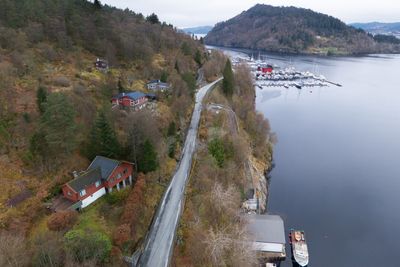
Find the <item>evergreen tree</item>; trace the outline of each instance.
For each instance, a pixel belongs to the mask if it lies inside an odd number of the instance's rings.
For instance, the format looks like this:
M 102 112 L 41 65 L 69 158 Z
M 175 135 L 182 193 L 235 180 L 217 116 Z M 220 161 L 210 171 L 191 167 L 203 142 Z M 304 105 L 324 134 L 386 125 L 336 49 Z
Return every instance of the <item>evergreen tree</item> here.
M 153 13 L 147 17 L 146 18 L 147 21 L 153 24 L 159 24 L 160 22 L 158 16 L 154 13 Z
M 169 125 L 167 135 L 170 136 L 175 136 L 176 134 L 176 125 L 174 121 L 172 121 Z
M 94 157 L 98 155 L 107 157 L 114 158 L 118 157 L 121 151 L 121 148 L 116 136 L 115 132 L 108 121 L 105 114 L 102 110 L 98 116 L 92 128 L 90 137 L 90 141 L 87 150 L 87 155 L 89 159 L 93 159 Z
M 94 6 L 99 9 L 102 7 L 101 4 L 102 3 L 98 0 L 94 0 Z
M 197 49 L 194 59 L 198 65 L 199 66 L 203 65 L 202 64 L 202 56 L 200 51 L 198 50 Z
M 123 88 L 121 77 L 118 79 L 118 89 L 119 93 L 121 93 L 125 91 L 124 86 Z
M 141 155 L 140 155 L 138 167 L 139 171 L 146 173 L 149 172 L 154 171 L 158 168 L 159 164 L 157 158 L 157 154 L 152 143 L 151 144 L 150 140 L 146 139 L 144 143 L 142 144 L 141 149 Z
M 63 155 L 71 153 L 76 148 L 76 128 L 75 117 L 76 113 L 73 106 L 68 101 L 67 97 L 61 93 L 53 93 L 48 96 L 47 102 L 43 104 L 45 106 L 45 110 L 41 118 L 40 128 L 40 132 L 44 135 L 44 139 L 48 148 L 47 153 L 49 157 L 56 158 L 62 157 Z
M 166 83 L 168 78 L 168 73 L 165 71 L 163 71 L 160 78 L 160 81 Z
M 232 66 L 230 60 L 228 59 L 225 65 L 223 72 L 223 91 L 226 96 L 232 96 L 234 89 L 234 75 L 232 70 Z
M 47 91 L 45 87 L 39 86 L 38 90 L 37 91 L 37 103 L 39 112 L 42 114 L 44 113 L 45 109 L 44 110 L 45 106 L 43 105 L 47 100 Z
M 176 61 L 175 64 L 175 70 L 178 72 L 176 73 L 180 73 L 180 71 L 178 61 Z

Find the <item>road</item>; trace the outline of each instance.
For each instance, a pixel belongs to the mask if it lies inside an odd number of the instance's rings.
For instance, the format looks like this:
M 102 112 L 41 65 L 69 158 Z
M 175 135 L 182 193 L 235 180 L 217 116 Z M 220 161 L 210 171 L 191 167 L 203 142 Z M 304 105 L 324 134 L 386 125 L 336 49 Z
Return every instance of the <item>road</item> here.
M 164 195 L 152 225 L 145 241 L 143 250 L 136 266 L 163 267 L 168 266 L 173 252 L 175 236 L 184 202 L 184 195 L 185 189 L 190 172 L 192 163 L 192 159 L 195 151 L 198 128 L 202 109 L 202 102 L 206 94 L 220 79 L 199 89 L 196 95 L 196 101 L 188 133 L 186 139 L 180 163 Z

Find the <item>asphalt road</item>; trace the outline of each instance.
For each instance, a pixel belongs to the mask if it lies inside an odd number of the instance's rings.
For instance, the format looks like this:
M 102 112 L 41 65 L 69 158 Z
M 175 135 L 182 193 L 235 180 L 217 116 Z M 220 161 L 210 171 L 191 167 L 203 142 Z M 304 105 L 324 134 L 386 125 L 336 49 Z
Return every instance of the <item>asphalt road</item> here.
M 198 129 L 202 108 L 202 101 L 207 93 L 220 79 L 199 89 L 196 95 L 196 101 L 188 133 L 186 139 L 181 160 L 179 165 L 163 197 L 155 218 L 145 241 L 143 251 L 139 259 L 137 266 L 160 267 L 164 267 L 168 266 L 173 252 L 175 236 L 184 202 L 184 192 L 191 169 L 192 161 L 196 146 L 196 141 Z

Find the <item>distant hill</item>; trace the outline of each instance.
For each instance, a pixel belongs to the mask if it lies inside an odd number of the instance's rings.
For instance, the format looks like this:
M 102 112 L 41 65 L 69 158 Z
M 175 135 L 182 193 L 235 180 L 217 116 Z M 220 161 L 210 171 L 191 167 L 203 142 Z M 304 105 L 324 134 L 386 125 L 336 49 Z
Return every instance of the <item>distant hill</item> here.
M 360 28 L 368 32 L 374 33 L 393 32 L 395 31 L 400 32 L 400 22 L 391 23 L 371 22 L 369 23 L 355 23 L 349 24 L 352 26 L 356 28 Z
M 371 22 L 369 23 L 354 23 L 350 24 L 351 26 L 365 30 L 367 32 L 371 33 L 375 35 L 377 34 L 392 35 L 397 37 L 400 38 L 400 22 L 392 23 Z
M 314 54 L 335 55 L 342 55 L 372 53 L 378 53 L 383 52 L 387 53 L 400 51 L 400 46 L 387 42 L 381 43 L 375 40 L 372 35 L 368 35 L 364 30 L 355 28 L 344 23 L 336 18 L 307 9 L 292 7 L 276 7 L 267 5 L 258 4 L 248 10 L 227 21 L 219 23 L 209 32 L 205 39 L 206 44 L 229 47 L 244 48 L 276 52 Z
M 198 26 L 200 27 L 183 28 L 182 31 L 189 34 L 207 34 L 212 30 L 213 26 Z

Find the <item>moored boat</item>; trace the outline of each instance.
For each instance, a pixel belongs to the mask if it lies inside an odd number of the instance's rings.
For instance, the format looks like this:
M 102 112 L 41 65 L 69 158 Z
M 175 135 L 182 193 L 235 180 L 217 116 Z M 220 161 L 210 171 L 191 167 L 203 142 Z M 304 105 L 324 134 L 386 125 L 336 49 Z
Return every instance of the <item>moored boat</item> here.
M 293 261 L 297 263 L 298 265 L 303 267 L 307 266 L 309 262 L 309 258 L 308 249 L 306 242 L 305 235 L 304 231 L 291 229 L 290 232 L 289 236 L 289 240 L 291 247 L 292 253 L 292 257 Z

